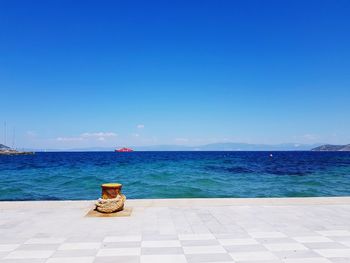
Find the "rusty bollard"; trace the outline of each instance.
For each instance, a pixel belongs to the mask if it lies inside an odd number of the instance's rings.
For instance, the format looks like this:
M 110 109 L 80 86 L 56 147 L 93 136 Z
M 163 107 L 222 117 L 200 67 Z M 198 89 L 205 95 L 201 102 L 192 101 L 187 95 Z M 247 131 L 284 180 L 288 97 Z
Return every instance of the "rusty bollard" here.
M 98 199 L 98 200 L 95 205 L 96 205 L 96 210 L 103 213 L 113 213 L 124 210 L 123 209 L 126 198 L 121 192 L 122 186 L 122 184 L 116 183 L 107 183 L 101 185 L 102 191 L 102 198 Z

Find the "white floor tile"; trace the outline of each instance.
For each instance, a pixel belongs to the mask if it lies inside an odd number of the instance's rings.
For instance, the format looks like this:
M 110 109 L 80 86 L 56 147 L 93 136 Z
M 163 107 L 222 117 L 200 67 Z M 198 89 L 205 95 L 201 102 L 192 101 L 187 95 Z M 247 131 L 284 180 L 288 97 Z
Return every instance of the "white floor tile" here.
M 208 240 L 215 239 L 215 236 L 211 234 L 180 234 L 179 236 L 179 240 Z
M 331 258 L 341 257 L 345 257 L 345 258 L 349 257 L 349 263 L 350 261 L 350 249 L 315 249 L 314 251 L 324 257 Z
M 234 245 L 249 245 L 260 244 L 255 239 L 249 238 L 246 238 L 242 239 L 218 239 L 218 240 L 220 244 L 225 246 Z
M 260 251 L 258 252 L 246 252 L 230 253 L 230 256 L 236 261 L 266 261 L 279 259 L 272 253 L 267 251 Z
M 51 258 L 46 261 L 46 263 L 93 263 L 94 259 L 94 257 L 60 257 L 58 258 Z
M 140 263 L 187 263 L 187 261 L 184 255 L 142 255 L 140 258 Z
M 55 251 L 45 250 L 17 250 L 12 252 L 5 257 L 5 259 L 34 259 L 49 258 L 54 252 Z
M 5 252 L 12 251 L 19 247 L 21 245 L 17 244 L 0 244 L 0 252 Z
M 348 247 L 350 247 L 350 241 L 340 241 L 338 242 Z
M 296 242 L 294 243 L 282 243 L 268 244 L 264 244 L 264 245 L 268 250 L 273 251 L 285 251 L 294 250 L 292 251 L 299 250 L 308 250 L 308 248 L 301 244 Z
M 160 240 L 158 241 L 142 241 L 141 246 L 144 247 L 180 247 L 181 245 L 179 240 Z
M 119 256 L 136 255 L 140 255 L 141 253 L 141 248 L 137 247 L 131 247 L 133 248 L 128 247 L 130 248 L 122 248 L 104 249 L 100 249 L 97 254 L 98 257 L 102 257 Z
M 312 243 L 329 242 L 333 242 L 332 240 L 324 236 L 301 236 L 299 237 L 292 238 L 298 242 L 303 243 Z
M 254 238 L 280 238 L 287 237 L 284 233 L 271 231 L 272 232 L 249 232 L 248 234 Z
M 88 249 L 98 249 L 101 247 L 101 243 L 97 242 L 79 242 L 75 243 L 64 243 L 59 246 L 58 250 L 65 250 Z
M 64 242 L 65 240 L 65 238 L 31 238 L 24 243 L 27 244 L 59 244 Z
M 324 236 L 349 236 L 350 238 L 350 231 L 344 230 L 330 230 L 326 231 L 318 231 L 316 232 Z
M 227 253 L 227 251 L 221 246 L 190 246 L 188 247 L 183 247 L 184 253 L 187 254 L 204 254 L 221 253 Z
M 104 238 L 103 242 L 135 242 L 143 240 L 141 235 L 129 235 L 127 236 L 108 236 Z
M 319 257 L 321 258 L 306 258 L 290 259 L 284 259 L 283 262 L 286 263 L 333 263 L 327 259 L 323 258 Z

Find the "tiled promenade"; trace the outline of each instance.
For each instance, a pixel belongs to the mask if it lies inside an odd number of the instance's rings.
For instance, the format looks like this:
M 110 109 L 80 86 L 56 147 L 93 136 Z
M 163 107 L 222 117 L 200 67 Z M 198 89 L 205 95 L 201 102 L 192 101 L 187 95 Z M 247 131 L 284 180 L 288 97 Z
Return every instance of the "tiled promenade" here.
M 350 198 L 302 198 L 298 199 L 190 199 L 168 200 L 129 200 L 126 206 L 134 208 L 130 217 L 97 218 L 84 217 L 92 206 L 93 201 L 67 202 L 0 202 L 0 262 L 22 263 L 26 262 L 67 263 L 100 263 L 104 262 L 125 263 L 131 262 L 154 263 L 238 262 L 270 262 L 303 263 L 350 262 Z

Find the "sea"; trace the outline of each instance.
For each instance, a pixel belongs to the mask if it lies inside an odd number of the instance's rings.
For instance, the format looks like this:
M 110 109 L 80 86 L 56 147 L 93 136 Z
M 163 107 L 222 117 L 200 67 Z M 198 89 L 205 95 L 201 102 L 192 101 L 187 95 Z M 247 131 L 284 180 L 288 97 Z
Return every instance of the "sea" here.
M 130 199 L 159 198 L 219 198 L 230 197 L 241 198 L 264 197 L 310 197 L 333 196 L 350 196 L 350 152 L 315 152 L 307 151 L 290 152 L 201 152 L 135 152 L 125 153 L 103 152 L 39 152 L 34 155 L 0 156 L 0 200 L 77 200 L 96 199 L 101 196 L 101 183 L 116 182 L 123 184 L 123 193 Z

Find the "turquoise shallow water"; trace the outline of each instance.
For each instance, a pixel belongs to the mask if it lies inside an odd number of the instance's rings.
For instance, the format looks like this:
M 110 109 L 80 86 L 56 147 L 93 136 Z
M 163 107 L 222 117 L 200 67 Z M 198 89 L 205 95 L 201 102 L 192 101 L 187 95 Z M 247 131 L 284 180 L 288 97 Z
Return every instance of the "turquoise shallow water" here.
M 39 153 L 35 155 L 21 156 L 0 156 L 0 200 L 60 200 L 97 199 L 100 195 L 100 184 L 107 182 L 119 182 L 123 184 L 123 191 L 127 198 L 158 198 L 231 197 L 293 197 L 316 196 L 343 196 L 350 195 L 350 152 L 344 152 L 139 152 L 125 153 L 103 152 L 61 153 Z

